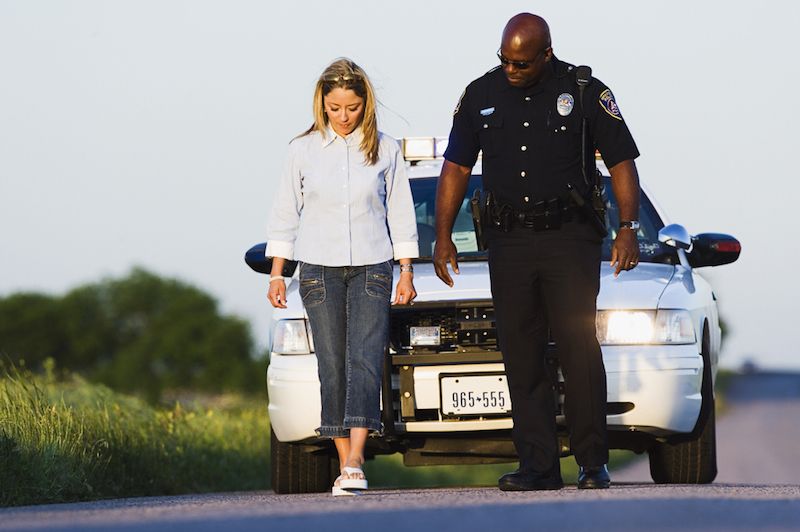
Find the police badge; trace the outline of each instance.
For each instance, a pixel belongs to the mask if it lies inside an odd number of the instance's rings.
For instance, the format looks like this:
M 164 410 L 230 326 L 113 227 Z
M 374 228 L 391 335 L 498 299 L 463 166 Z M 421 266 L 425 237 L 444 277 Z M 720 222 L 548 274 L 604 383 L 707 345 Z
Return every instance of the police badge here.
M 558 96 L 557 101 L 557 110 L 560 116 L 568 116 L 572 112 L 574 105 L 574 98 L 571 94 L 567 93 L 563 93 Z

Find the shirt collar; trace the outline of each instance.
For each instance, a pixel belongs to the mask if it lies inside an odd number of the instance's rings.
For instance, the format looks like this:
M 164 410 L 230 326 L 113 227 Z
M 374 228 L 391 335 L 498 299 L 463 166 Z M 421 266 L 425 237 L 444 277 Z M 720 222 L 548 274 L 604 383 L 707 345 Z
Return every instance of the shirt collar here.
M 328 123 L 324 134 L 321 135 L 322 147 L 326 147 L 332 143 L 338 138 L 342 140 L 347 146 L 359 146 L 363 137 L 362 129 L 360 126 L 347 136 L 343 138 L 338 135 Z

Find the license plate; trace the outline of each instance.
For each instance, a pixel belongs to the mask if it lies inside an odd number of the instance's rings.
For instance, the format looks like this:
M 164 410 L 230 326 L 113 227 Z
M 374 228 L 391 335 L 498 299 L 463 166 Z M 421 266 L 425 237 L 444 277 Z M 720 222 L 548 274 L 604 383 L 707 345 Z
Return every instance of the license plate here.
M 440 327 L 436 326 L 425 326 L 421 327 L 413 326 L 410 329 L 410 344 L 413 346 L 433 346 L 440 345 Z
M 503 414 L 511 412 L 511 403 L 505 374 L 493 374 L 489 375 L 463 376 L 443 376 L 440 381 L 442 414 L 447 415 Z

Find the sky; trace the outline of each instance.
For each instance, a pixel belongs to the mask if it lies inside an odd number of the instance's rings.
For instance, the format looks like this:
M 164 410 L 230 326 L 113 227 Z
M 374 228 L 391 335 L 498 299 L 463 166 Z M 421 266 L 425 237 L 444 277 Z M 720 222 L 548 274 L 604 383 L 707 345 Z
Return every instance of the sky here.
M 456 103 L 466 84 L 494 66 L 502 28 L 510 17 L 525 10 L 539 14 L 549 22 L 556 56 L 571 63 L 591 65 L 595 76 L 611 87 L 642 155 L 637 161 L 641 178 L 672 222 L 682 223 L 691 233 L 720 232 L 737 236 L 744 250 L 735 264 L 698 270 L 713 284 L 728 329 L 720 364 L 733 369 L 749 360 L 764 368 L 800 369 L 796 332 L 798 289 L 800 177 L 797 164 L 800 116 L 797 101 L 800 4 L 794 2 L 692 1 L 622 1 L 571 3 L 556 1 L 304 1 L 286 2 L 219 0 L 0 0 L 0 297 L 20 290 L 60 294 L 78 285 L 127 274 L 134 265 L 196 284 L 218 299 L 222 310 L 248 319 L 260 344 L 265 346 L 270 308 L 266 298 L 266 278 L 247 269 L 241 257 L 251 245 L 264 241 L 268 213 L 289 140 L 310 126 L 313 85 L 324 67 L 340 55 L 350 57 L 367 70 L 382 102 L 380 128 L 394 137 L 447 135 Z

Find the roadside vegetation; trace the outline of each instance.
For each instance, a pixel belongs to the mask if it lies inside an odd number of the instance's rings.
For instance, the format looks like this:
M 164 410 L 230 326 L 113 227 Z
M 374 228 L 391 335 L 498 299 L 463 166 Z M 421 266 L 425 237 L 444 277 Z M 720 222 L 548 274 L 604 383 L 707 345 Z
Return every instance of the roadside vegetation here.
M 43 376 L 36 376 L 29 372 L 7 367 L 0 371 L 0 506 L 63 502 L 120 497 L 263 489 L 268 487 L 268 434 L 266 403 L 262 397 L 247 399 L 235 396 L 223 396 L 211 405 L 184 405 L 178 402 L 169 407 L 155 407 L 136 397 L 115 393 L 104 385 L 92 384 L 73 374 L 59 383 L 50 371 Z
M 0 353 L 14 361 L 24 360 L 29 369 L 41 372 L 45 360 L 54 359 L 58 367 L 83 375 L 88 381 L 105 384 L 113 389 L 143 397 L 155 404 L 164 393 L 179 389 L 216 394 L 230 392 L 258 393 L 262 391 L 265 356 L 256 350 L 249 324 L 241 318 L 220 313 L 217 301 L 203 290 L 181 280 L 162 277 L 141 268 L 134 268 L 126 277 L 109 278 L 77 287 L 62 295 L 27 292 L 0 297 Z

